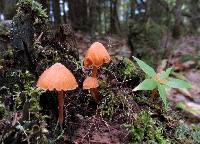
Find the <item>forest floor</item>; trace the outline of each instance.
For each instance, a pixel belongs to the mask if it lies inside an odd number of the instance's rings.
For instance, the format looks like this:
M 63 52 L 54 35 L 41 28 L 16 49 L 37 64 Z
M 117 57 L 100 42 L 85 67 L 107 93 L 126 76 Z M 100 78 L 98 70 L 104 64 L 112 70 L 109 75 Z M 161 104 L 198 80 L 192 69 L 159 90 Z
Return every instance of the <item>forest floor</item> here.
M 200 121 L 200 37 L 198 36 L 188 36 L 182 38 L 176 42 L 177 49 L 174 51 L 173 56 L 169 61 L 173 64 L 174 68 L 178 73 L 178 75 L 192 84 L 192 88 L 187 91 L 187 90 L 180 91 L 180 90 L 171 89 L 168 93 L 168 98 L 172 103 L 176 105 L 176 107 L 185 111 L 185 115 L 187 118 L 189 123 L 190 122 L 195 122 Z
M 133 79 L 129 81 L 120 80 L 115 69 L 121 69 L 121 59 L 115 63 L 114 57 L 110 63 L 106 65 L 98 71 L 98 78 L 100 85 L 99 90 L 102 100 L 100 105 L 94 104 L 94 101 L 91 101 L 91 94 L 86 90 L 82 90 L 82 86 L 73 92 L 73 96 L 69 93 L 66 94 L 65 101 L 65 109 L 66 113 L 64 129 L 64 135 L 62 139 L 60 135 L 60 130 L 56 128 L 55 124 L 57 119 L 53 118 L 47 121 L 47 128 L 49 132 L 47 135 L 57 143 L 61 144 L 65 141 L 71 140 L 76 144 L 90 143 L 93 144 L 111 144 L 128 143 L 130 139 L 130 133 L 124 126 L 124 124 L 134 121 L 136 127 L 131 130 L 138 129 L 144 130 L 145 135 L 143 140 L 147 141 L 149 131 L 154 133 L 151 140 L 157 140 L 166 137 L 176 141 L 173 131 L 175 131 L 179 118 L 184 120 L 188 124 L 198 124 L 200 121 L 200 46 L 200 36 L 186 36 L 170 43 L 169 46 L 173 46 L 174 50 L 170 54 L 167 59 L 168 65 L 173 67 L 174 71 L 171 76 L 187 80 L 192 84 L 192 88 L 189 90 L 179 90 L 171 89 L 167 92 L 170 103 L 172 110 L 164 111 L 160 99 L 158 98 L 153 101 L 149 98 L 150 93 L 141 92 L 135 93 L 131 90 L 137 85 Z M 131 52 L 127 45 L 127 39 L 116 36 L 91 36 L 90 34 L 76 33 L 76 37 L 80 58 L 83 59 L 85 53 L 93 41 L 100 41 L 108 50 L 111 56 L 115 56 L 130 57 Z M 146 114 L 138 116 L 142 111 L 146 111 L 150 113 L 150 118 Z M 0 127 L 6 133 L 6 124 Z M 163 130 L 162 135 L 159 131 L 157 127 Z M 15 117 L 10 115 L 9 119 L 13 121 L 12 117 Z M 15 112 L 11 115 L 18 115 Z M 141 135 L 138 134 L 138 138 L 142 137 Z M 112 120 L 110 120 L 110 115 L 112 116 Z M 8 135 L 7 142 L 10 139 Z M 34 137 L 30 135 L 30 139 Z M 84 77 L 87 75 L 84 72 Z M 8 121 L 4 120 L 5 124 Z M 142 127 L 147 124 L 147 127 Z M 13 137 L 11 132 L 10 136 Z M 146 128 L 150 128 L 147 131 Z M 150 121 L 153 119 L 154 122 Z
M 188 82 L 192 84 L 192 88 L 189 90 L 178 90 L 172 89 L 168 90 L 167 95 L 168 95 L 168 99 L 172 108 L 183 116 L 188 124 L 200 122 L 200 56 L 200 36 L 185 36 L 168 45 L 175 47 L 175 48 L 167 58 L 168 63 L 173 67 L 174 71 L 172 76 L 183 79 L 187 80 Z M 84 57 L 85 52 L 93 41 L 98 41 L 104 44 L 108 49 L 109 53 L 113 56 L 119 56 L 130 57 L 131 52 L 127 45 L 126 40 L 122 38 L 113 36 L 99 37 L 101 36 L 91 36 L 88 34 L 84 35 L 76 32 L 76 34 L 80 56 L 81 58 Z M 95 142 L 100 143 L 120 143 L 120 139 L 127 136 L 124 132 L 119 130 L 119 125 L 115 125 L 111 126 L 104 123 L 102 128 L 102 130 L 104 126 L 106 130 L 109 126 L 109 131 L 97 132 L 93 131 L 91 139 L 91 143 Z M 80 132 L 84 130 L 80 129 Z M 119 137 L 120 134 L 123 137 Z

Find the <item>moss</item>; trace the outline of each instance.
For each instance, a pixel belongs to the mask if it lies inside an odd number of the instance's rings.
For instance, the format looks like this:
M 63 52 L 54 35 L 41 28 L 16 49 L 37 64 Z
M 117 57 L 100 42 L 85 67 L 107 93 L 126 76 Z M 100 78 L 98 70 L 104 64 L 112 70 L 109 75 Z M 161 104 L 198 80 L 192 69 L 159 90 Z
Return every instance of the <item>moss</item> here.
M 123 75 L 124 79 L 131 78 L 134 74 L 138 74 L 138 69 L 134 63 L 129 59 L 128 58 L 124 58 L 123 61 L 124 65 L 125 66 L 120 69 L 120 74 Z
M 162 132 L 162 128 L 158 128 L 155 124 L 155 121 L 151 118 L 149 113 L 144 111 L 141 111 L 137 117 L 136 121 L 132 124 L 128 124 L 124 125 L 125 127 L 128 131 L 130 136 L 130 141 L 128 141 L 132 144 L 145 142 L 148 143 L 154 143 L 165 144 L 169 143 L 169 140 L 163 137 Z
M 176 129 L 175 136 L 176 139 L 180 141 L 180 143 L 191 143 L 200 144 L 200 127 L 197 125 L 191 124 L 193 125 L 189 125 L 185 123 L 180 124 Z
M 8 36 L 10 31 L 9 32 L 9 28 L 5 26 L 4 25 L 1 21 L 0 24 L 0 36 Z
M 4 119 L 3 118 L 5 114 L 5 106 L 2 104 L 0 104 L 0 119 Z
M 112 92 L 108 91 L 104 90 L 106 89 L 101 89 L 100 92 L 101 95 L 104 96 L 104 97 L 103 101 L 98 108 L 98 110 L 100 114 L 103 117 L 107 117 L 110 121 L 113 117 L 113 116 L 116 112 L 117 106 L 119 102 L 117 101 L 119 101 L 117 97 L 115 97 L 115 96 Z
M 40 19 L 45 21 L 46 19 L 47 21 L 48 15 L 47 17 L 46 9 L 43 9 L 42 5 L 36 1 L 32 0 L 20 0 L 17 5 L 17 6 L 21 8 L 23 7 L 30 6 L 36 17 L 40 18 Z M 20 10 L 19 8 L 18 12 Z
M 140 69 L 136 63 L 131 60 L 127 58 L 124 58 L 114 57 L 114 61 L 113 59 L 112 62 L 114 66 L 111 70 L 118 79 L 119 81 L 129 85 L 130 86 L 134 87 L 135 86 L 144 79 L 144 72 Z
M 189 126 L 185 124 L 182 124 L 178 126 L 176 130 L 175 135 L 178 140 L 183 140 L 187 138 L 188 136 L 188 134 L 190 130 Z

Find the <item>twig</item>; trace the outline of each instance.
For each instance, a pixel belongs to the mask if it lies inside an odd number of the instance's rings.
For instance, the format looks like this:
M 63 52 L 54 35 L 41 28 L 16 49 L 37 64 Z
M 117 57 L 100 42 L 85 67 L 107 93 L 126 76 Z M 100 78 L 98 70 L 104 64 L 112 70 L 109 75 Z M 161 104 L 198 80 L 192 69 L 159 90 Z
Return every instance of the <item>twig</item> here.
M 17 112 L 16 112 L 13 119 L 12 124 L 12 126 L 14 126 L 18 120 L 17 117 Z
M 41 32 L 41 33 L 36 40 L 36 42 L 39 42 L 43 34 L 43 32 Z

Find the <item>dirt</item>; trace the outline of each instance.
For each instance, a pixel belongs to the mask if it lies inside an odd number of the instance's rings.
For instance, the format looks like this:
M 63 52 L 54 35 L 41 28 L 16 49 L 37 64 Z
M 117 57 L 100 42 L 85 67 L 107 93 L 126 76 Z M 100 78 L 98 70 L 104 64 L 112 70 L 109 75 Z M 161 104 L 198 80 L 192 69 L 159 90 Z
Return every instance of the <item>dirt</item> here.
M 199 69 L 200 63 L 200 37 L 198 36 L 188 36 L 182 38 L 175 43 L 175 44 L 177 48 L 172 55 L 169 60 L 170 65 L 174 68 L 178 75 L 189 82 L 192 86 L 192 88 L 187 91 L 188 90 L 183 90 L 183 91 L 172 89 L 168 91 L 168 97 L 171 103 L 175 104 L 173 105 L 175 106 L 179 103 L 183 103 L 186 107 L 186 108 L 182 110 L 185 114 L 186 115 L 191 115 L 187 117 L 189 123 L 191 123 L 195 119 L 196 122 L 200 121 L 200 71 L 200 67 Z M 188 112 L 188 109 L 192 109 L 195 111 L 191 112 Z M 189 59 L 185 60 L 184 60 L 187 56 L 188 58 Z

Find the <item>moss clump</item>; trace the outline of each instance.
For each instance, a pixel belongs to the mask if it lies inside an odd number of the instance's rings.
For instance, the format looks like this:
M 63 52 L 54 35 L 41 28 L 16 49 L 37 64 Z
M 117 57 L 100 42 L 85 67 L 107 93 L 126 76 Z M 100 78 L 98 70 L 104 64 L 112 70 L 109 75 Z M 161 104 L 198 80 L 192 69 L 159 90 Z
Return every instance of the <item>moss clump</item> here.
M 140 112 L 136 120 L 133 124 L 125 124 L 125 128 L 128 130 L 130 137 L 130 141 L 128 141 L 132 144 L 143 143 L 141 142 L 150 143 L 154 143 L 165 144 L 169 143 L 169 140 L 163 137 L 161 130 L 163 129 L 157 127 L 155 124 L 154 120 L 151 118 L 149 113 L 144 111 L 143 111 L 141 112 Z
M 0 104 L 0 119 L 2 119 L 4 117 L 5 113 L 5 106 L 2 104 Z
M 36 1 L 30 0 L 20 0 L 17 5 L 19 8 L 23 8 L 23 7 L 30 6 L 31 8 L 31 9 L 35 15 L 37 17 L 43 21 L 46 21 L 48 17 L 46 11 L 46 9 L 43 9 L 42 5 Z M 18 10 L 19 11 L 21 9 L 18 9 Z
M 177 128 L 175 134 L 176 139 L 180 141 L 180 143 L 191 143 L 200 144 L 200 127 L 196 125 L 191 125 L 191 126 L 184 123 L 182 124 L 180 124 Z
M 124 79 L 131 78 L 134 74 L 138 74 L 138 67 L 136 67 L 136 66 L 130 59 L 126 58 L 123 59 L 124 67 L 123 66 L 120 70 L 120 74 L 123 75 Z
M 1 38 L 3 36 L 8 36 L 10 31 L 9 32 L 9 28 L 5 26 L 1 21 L 0 23 L 0 34 Z
M 118 79 L 118 81 L 129 84 L 129 81 L 131 85 L 129 86 L 135 86 L 140 83 L 143 78 L 144 80 L 144 74 L 142 70 L 138 67 L 138 65 L 131 60 L 127 58 L 124 58 L 114 57 L 112 63 L 113 61 L 114 66 L 111 70 L 115 75 Z

